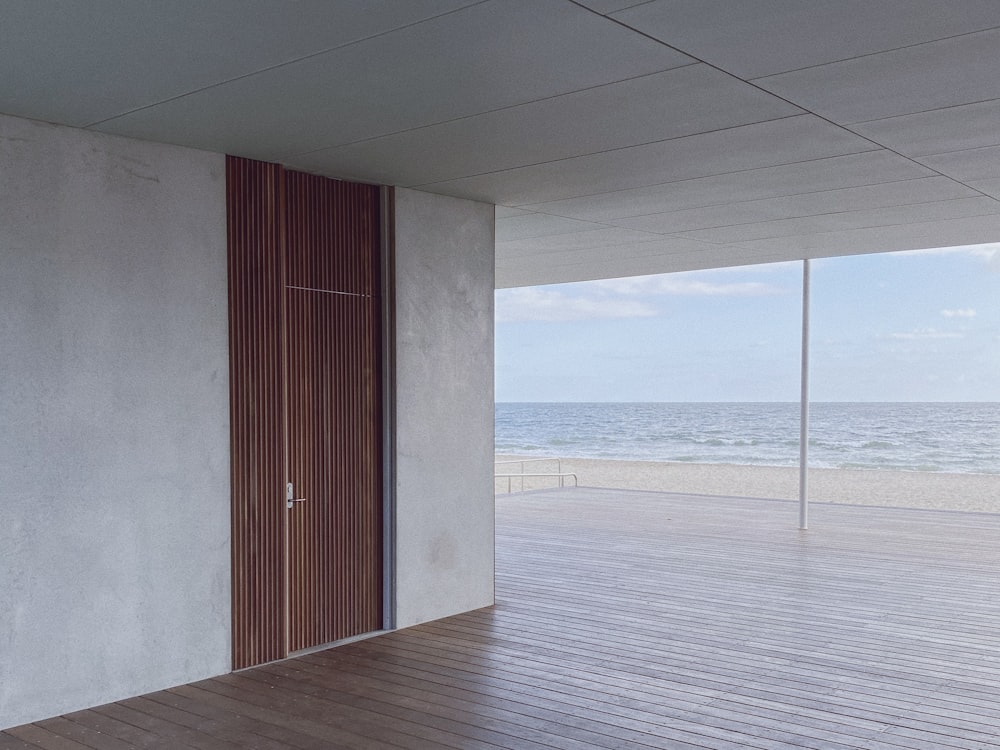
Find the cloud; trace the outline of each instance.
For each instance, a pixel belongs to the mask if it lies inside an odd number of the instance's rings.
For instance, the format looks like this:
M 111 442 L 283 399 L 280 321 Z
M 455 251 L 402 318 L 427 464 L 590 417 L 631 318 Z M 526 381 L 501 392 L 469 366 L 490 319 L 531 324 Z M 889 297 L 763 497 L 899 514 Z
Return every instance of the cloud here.
M 496 297 L 496 322 L 517 322 L 534 321 L 559 322 L 600 319 L 648 317 L 655 316 L 658 312 L 656 308 L 644 302 L 603 295 L 571 295 L 564 292 L 533 287 L 498 290 Z
M 960 309 L 944 309 L 940 311 L 942 316 L 949 318 L 974 318 L 976 315 L 976 311 L 971 308 L 962 308 Z
M 718 273 L 730 270 L 709 271 L 640 276 L 553 285 L 546 287 L 527 287 L 498 290 L 496 294 L 496 321 L 501 322 L 543 321 L 548 322 L 649 317 L 659 315 L 658 298 L 670 296 L 730 297 L 755 297 L 785 294 L 787 289 L 777 285 L 760 281 L 732 280 L 719 279 Z
M 941 331 L 933 328 L 926 328 L 907 332 L 897 332 L 888 334 L 887 338 L 898 340 L 916 340 L 939 339 L 957 339 L 966 337 L 964 333 L 956 332 Z
M 889 254 L 901 256 L 921 254 L 928 255 L 963 254 L 968 255 L 983 261 L 991 271 L 1000 270 L 1000 243 L 935 248 L 913 251 L 908 251 Z
M 592 282 L 595 287 L 617 294 L 628 295 L 720 296 L 764 296 L 782 294 L 786 290 L 776 285 L 754 281 L 728 282 L 716 282 L 684 275 L 667 274 L 663 275 L 641 276 Z
M 792 260 L 790 261 L 781 261 L 762 263 L 740 266 L 728 266 L 707 270 L 704 272 L 713 274 L 738 273 L 785 273 L 790 271 L 797 274 L 801 273 L 802 265 L 802 260 Z M 822 264 L 828 262 L 829 258 L 818 258 L 811 261 L 813 265 L 818 263 Z

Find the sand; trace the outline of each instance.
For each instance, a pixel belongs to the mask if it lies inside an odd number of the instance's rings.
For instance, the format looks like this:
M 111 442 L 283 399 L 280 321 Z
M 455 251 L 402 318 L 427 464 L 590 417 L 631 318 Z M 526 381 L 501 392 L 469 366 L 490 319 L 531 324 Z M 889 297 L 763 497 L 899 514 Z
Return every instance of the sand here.
M 794 468 L 735 465 L 560 458 L 560 471 L 576 473 L 580 486 L 761 498 L 799 499 L 799 470 Z M 829 469 L 809 469 L 809 499 L 815 502 L 971 511 L 1000 513 L 1000 475 Z M 550 476 L 510 480 L 512 491 L 536 489 L 557 487 L 559 480 Z M 524 472 L 556 472 L 556 459 L 524 463 Z M 520 464 L 497 465 L 496 473 L 521 473 Z M 495 484 L 496 493 L 507 493 L 508 479 L 496 479 Z M 514 456 L 496 456 L 498 461 L 519 458 Z M 573 479 L 567 478 L 565 484 L 572 487 Z

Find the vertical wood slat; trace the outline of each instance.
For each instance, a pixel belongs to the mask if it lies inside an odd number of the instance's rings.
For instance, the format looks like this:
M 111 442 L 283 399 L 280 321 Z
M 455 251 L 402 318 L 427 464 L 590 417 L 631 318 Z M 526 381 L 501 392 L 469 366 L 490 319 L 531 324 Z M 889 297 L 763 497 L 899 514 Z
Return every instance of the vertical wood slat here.
M 284 657 L 288 652 L 377 629 L 382 625 L 382 540 L 379 213 L 379 188 L 340 182 L 283 170 L 280 166 L 231 157 L 227 159 L 229 242 L 233 516 L 233 667 L 237 669 Z M 308 498 L 285 515 L 284 482 L 293 481 L 297 496 Z
M 282 169 L 277 165 L 226 157 L 227 188 L 231 420 L 233 669 L 238 669 L 284 657 L 285 653 L 283 554 L 284 544 L 281 349 L 282 326 L 280 245 L 281 239 L 280 197 Z

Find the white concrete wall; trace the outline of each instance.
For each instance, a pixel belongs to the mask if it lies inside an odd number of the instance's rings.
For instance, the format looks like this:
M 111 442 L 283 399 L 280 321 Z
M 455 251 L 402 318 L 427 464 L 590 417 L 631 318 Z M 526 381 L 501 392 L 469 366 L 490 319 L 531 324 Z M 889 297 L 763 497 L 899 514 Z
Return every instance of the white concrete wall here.
M 494 213 L 490 205 L 398 188 L 396 192 L 396 386 L 397 390 L 396 441 L 396 626 L 404 627 L 494 603 L 493 391 L 493 321 Z
M 101 135 L 0 116 L 0 526 L 0 728 L 224 672 L 230 670 L 229 453 L 224 158 L 219 155 Z

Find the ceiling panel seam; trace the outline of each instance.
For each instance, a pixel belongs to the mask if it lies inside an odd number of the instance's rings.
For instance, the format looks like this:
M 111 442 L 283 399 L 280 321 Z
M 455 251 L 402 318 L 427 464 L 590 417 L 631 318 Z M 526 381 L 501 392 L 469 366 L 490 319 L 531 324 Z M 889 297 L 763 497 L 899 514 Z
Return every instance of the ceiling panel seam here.
M 854 156 L 867 153 L 875 153 L 874 150 L 841 155 L 827 156 L 794 162 L 763 167 L 755 167 L 718 174 L 669 181 L 642 186 L 618 188 L 570 198 L 526 204 L 509 205 L 503 207 L 536 213 L 562 217 L 562 214 L 550 214 L 544 211 L 540 211 L 532 207 L 581 198 L 585 198 L 616 194 L 637 190 L 654 188 L 712 179 L 725 175 L 747 173 L 763 170 L 774 169 L 789 166 L 841 159 L 847 156 Z M 936 174 L 926 174 L 919 177 L 860 183 L 846 187 L 809 191 L 798 191 L 787 193 L 781 193 L 770 197 L 779 198 L 860 187 L 865 187 L 939 177 L 954 181 L 950 176 Z M 724 203 L 712 203 L 690 206 L 696 208 L 727 205 L 743 201 L 728 201 Z M 912 159 L 906 159 L 907 162 L 930 172 L 930 168 L 918 163 Z M 640 216 L 649 214 L 630 214 L 629 216 Z M 764 200 L 760 198 L 754 198 L 747 201 Z M 886 149 L 876 149 L 881 152 Z
M 933 107 L 928 109 L 911 111 L 904 114 L 896 114 L 875 118 L 853 122 L 852 125 L 863 125 L 893 120 L 897 120 L 927 114 L 941 112 L 992 103 L 1000 103 L 1000 98 L 996 97 L 965 102 L 938 107 Z
M 884 210 L 898 207 L 926 205 L 938 205 L 956 201 L 979 200 L 985 197 L 980 195 L 972 195 L 947 198 L 942 198 L 931 200 L 903 201 L 882 206 L 864 208 L 827 211 L 822 211 L 814 213 L 798 213 L 793 217 L 784 217 L 765 220 L 766 221 L 783 221 L 822 216 L 830 216 L 876 210 Z M 732 224 L 720 224 L 712 225 L 712 228 L 720 228 L 741 226 L 761 223 L 761 220 L 745 222 L 736 222 Z M 651 215 L 667 215 L 681 212 L 687 209 L 675 212 L 669 211 Z M 636 231 L 657 232 L 653 229 L 643 229 Z M 730 205 L 739 205 L 739 201 L 729 204 L 722 204 L 728 207 Z M 628 217 L 629 219 L 638 217 Z
M 536 201 L 532 203 L 502 204 L 508 208 L 526 208 L 531 206 L 576 199 L 608 195 L 620 192 L 644 188 L 651 188 L 684 183 L 696 180 L 752 172 L 764 169 L 792 166 L 799 164 L 807 164 L 823 160 L 863 154 L 873 154 L 879 152 L 887 152 L 891 150 L 880 147 L 875 147 L 868 149 L 848 152 L 831 156 L 826 156 L 813 159 L 803 159 L 777 163 L 768 165 L 720 172 L 680 179 L 642 185 L 635 185 L 624 188 L 618 188 L 611 190 L 604 190 L 594 193 L 577 194 L 546 201 Z M 896 153 L 895 155 L 919 168 L 924 169 L 946 179 L 951 178 L 913 160 Z M 429 187 L 452 181 L 448 180 L 440 183 L 428 183 L 424 185 L 412 186 L 416 188 Z M 514 170 L 501 170 L 499 173 Z M 576 159 L 583 157 L 570 157 Z M 532 213 L 540 213 L 533 210 Z M 552 214 L 558 216 L 560 214 Z
M 85 128 L 94 128 L 122 117 L 146 110 L 235 82 L 247 79 L 263 73 L 276 70 L 339 51 L 359 44 L 458 13 L 462 13 L 473 7 L 491 2 L 493 0 L 476 0 L 461 7 L 435 14 L 422 19 L 401 25 L 295 58 L 261 68 L 257 70 L 200 87 L 145 105 L 121 112 L 81 126 Z
M 619 230 L 628 228 L 618 225 L 586 219 L 571 219 L 574 221 L 593 225 L 593 228 L 574 228 L 572 231 L 554 232 L 550 234 L 525 236 L 510 240 L 497 240 L 498 244 L 506 242 L 513 243 L 520 242 L 547 237 L 554 237 L 579 234 L 587 234 L 591 232 L 613 229 Z M 569 218 L 555 214 L 547 214 L 540 212 L 534 212 L 534 215 L 545 216 L 564 219 Z M 524 217 L 508 217 L 508 219 L 516 219 Z M 644 232 L 648 230 L 630 230 L 634 231 Z M 506 219 L 500 219 L 496 221 L 503 221 Z
M 719 229 L 729 229 L 744 226 L 765 225 L 799 221 L 804 218 L 857 214 L 869 211 L 888 211 L 896 208 L 926 205 L 930 206 L 970 200 L 970 198 L 955 198 L 936 201 L 924 201 L 912 203 L 904 203 L 871 209 L 858 209 L 798 215 L 784 218 L 712 225 L 696 229 L 661 232 L 650 229 L 636 230 L 649 234 L 656 234 L 656 238 L 618 242 L 613 241 L 601 246 L 609 249 L 636 246 L 660 242 L 664 239 L 675 239 L 705 243 L 717 246 L 730 246 L 738 243 L 721 240 L 714 240 L 701 236 L 693 236 L 697 233 Z M 801 236 L 819 236 L 863 229 L 901 227 L 936 223 L 954 218 L 964 218 L 990 216 L 1000 213 L 1000 201 L 993 201 L 999 204 L 995 210 L 974 211 L 964 216 L 932 219 L 903 223 L 895 222 L 867 224 L 862 226 L 824 230 L 805 235 L 777 235 L 754 238 L 753 241 Z M 572 248 L 535 249 L 523 255 L 515 256 L 504 256 L 520 258 L 551 255 L 563 252 L 571 252 Z M 497 243 L 498 249 L 505 245 L 514 247 L 525 239 Z M 548 235 L 547 240 L 561 235 Z
M 801 190 L 793 192 L 778 194 L 764 198 L 754 198 L 694 205 L 679 209 L 664 211 L 655 211 L 647 213 L 631 214 L 603 221 L 620 221 L 624 219 L 635 219 L 650 216 L 655 216 L 686 211 L 693 211 L 720 207 L 725 207 L 783 199 L 809 195 L 820 195 L 824 193 L 834 193 L 869 187 L 881 186 L 911 182 L 918 182 L 926 180 L 939 178 L 967 187 L 962 183 L 950 177 L 938 175 L 929 175 L 920 177 L 865 183 L 844 187 L 815 190 Z M 557 218 L 572 218 L 577 221 L 594 221 L 589 219 L 580 219 L 542 210 L 532 210 L 531 214 L 550 216 Z M 635 189 L 637 188 L 625 188 L 615 191 L 609 191 L 597 195 L 611 194 Z M 824 157 L 824 159 L 834 159 L 840 157 Z M 680 184 L 676 182 L 663 184 Z M 528 204 L 531 205 L 546 205 L 542 204 Z M 693 178 L 696 180 L 705 178 Z M 743 170 L 747 171 L 757 171 L 755 170 Z M 953 200 L 951 199 L 939 199 L 943 200 Z
M 599 13 L 582 5 L 575 0 L 568 0 L 578 6 L 645 37 L 655 41 L 676 52 L 687 56 L 745 84 L 777 98 L 814 116 L 833 126 L 864 140 L 878 147 L 909 161 L 914 161 L 911 157 L 845 125 L 820 114 L 805 106 L 771 90 L 756 82 L 790 73 L 789 71 L 753 79 L 744 79 L 717 65 L 706 60 L 691 52 L 672 45 L 657 37 L 609 15 Z M 898 49 L 915 47 L 992 31 L 1000 27 L 992 27 L 905 46 Z M 847 58 L 847 61 L 888 53 L 884 50 L 879 52 Z M 966 184 L 968 188 L 974 190 L 982 196 L 992 198 L 993 196 Z M 920 165 L 944 177 L 949 177 L 935 168 L 925 165 Z M 819 67 L 840 63 L 824 63 L 813 67 Z
M 555 164 L 607 154 L 625 151 L 677 141 L 736 130 L 743 128 L 772 123 L 813 115 L 812 113 L 804 112 L 749 122 L 682 135 L 624 146 L 598 150 L 576 155 L 511 167 L 466 175 L 456 178 L 450 178 L 427 183 L 413 184 L 404 186 L 416 189 L 433 186 L 455 181 L 505 173 L 535 167 Z M 842 155 L 889 149 L 873 144 L 874 148 L 846 152 Z M 717 174 L 736 173 L 749 170 L 735 170 L 731 172 L 725 172 Z M 787 163 L 780 163 L 767 166 L 781 166 Z M 861 139 L 871 142 L 871 140 L 858 135 Z M 613 191 L 601 191 L 602 194 Z M 826 122 L 840 128 L 834 123 Z M 762 167 L 751 168 L 757 169 Z
M 384 133 L 366 138 L 329 145 L 301 152 L 287 154 L 281 157 L 291 159 L 331 150 L 353 146 L 399 135 L 413 133 L 433 128 L 474 119 L 479 117 L 511 110 L 595 90 L 613 86 L 700 65 L 700 62 L 689 62 L 655 71 L 571 90 L 490 109 L 481 110 L 474 113 L 432 122 L 409 128 Z M 531 163 L 521 166 L 532 166 Z
M 974 212 L 961 216 L 956 216 L 944 218 L 932 218 L 902 223 L 896 222 L 870 224 L 862 226 L 820 230 L 805 234 L 775 235 L 755 238 L 733 242 L 721 241 L 717 243 L 721 246 L 739 247 L 745 242 L 763 242 L 777 240 L 782 240 L 786 241 L 797 238 L 812 238 L 878 229 L 903 228 L 931 225 L 938 225 L 944 222 L 1000 215 L 1000 209 L 993 211 Z M 703 237 L 695 237 L 687 235 L 707 230 L 690 230 L 672 235 L 677 239 L 707 242 L 715 242 Z M 793 221 L 796 219 L 778 220 L 781 221 Z
M 800 72 L 808 70 L 841 64 L 847 62 L 869 58 L 938 43 L 999 30 L 1000 26 L 992 26 L 974 30 L 936 38 L 862 54 L 786 70 L 752 78 L 744 79 L 749 83 L 766 79 Z M 690 56 L 698 59 L 695 55 L 684 52 Z
M 613 228 L 627 229 L 665 236 L 686 236 L 691 233 L 719 229 L 727 229 L 765 224 L 777 224 L 811 218 L 835 216 L 843 216 L 874 211 L 887 211 L 897 208 L 925 206 L 934 206 L 951 203 L 958 201 L 983 200 L 982 195 L 899 203 L 871 208 L 841 210 L 812 213 L 799 213 L 793 216 L 735 222 L 730 224 L 713 224 L 700 228 L 685 230 L 671 230 L 661 232 L 651 228 L 636 229 L 625 226 L 617 226 Z M 1000 213 L 1000 202 L 995 199 L 991 200 L 998 205 L 995 210 L 972 214 L 973 215 L 990 215 L 994 213 Z M 674 212 L 666 212 L 664 215 Z

